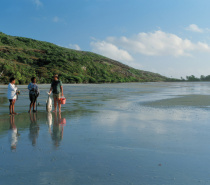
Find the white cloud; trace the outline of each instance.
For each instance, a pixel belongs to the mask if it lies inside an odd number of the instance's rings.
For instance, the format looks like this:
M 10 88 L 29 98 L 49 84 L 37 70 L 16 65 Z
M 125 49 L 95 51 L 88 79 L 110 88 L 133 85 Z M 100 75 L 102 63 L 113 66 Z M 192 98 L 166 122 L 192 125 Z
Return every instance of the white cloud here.
M 132 61 L 133 59 L 132 57 L 126 50 L 120 49 L 115 45 L 111 43 L 104 41 L 92 41 L 90 45 L 91 45 L 93 53 L 94 52 L 100 54 L 107 57 L 111 58 L 115 60 L 127 62 L 125 61 Z
M 183 38 L 177 35 L 171 33 L 167 33 L 160 30 L 146 33 L 141 32 L 130 37 L 108 37 L 101 41 L 96 40 L 98 39 L 93 38 L 91 43 L 92 51 L 108 57 L 117 60 L 126 64 L 133 67 L 144 70 L 163 74 L 169 76 L 177 77 L 184 76 L 192 74 L 198 75 L 209 75 L 209 66 L 210 48 L 210 44 L 203 42 L 199 41 L 195 42 L 190 39 Z M 189 72 L 186 70 L 191 69 Z M 170 68 L 172 70 L 167 70 Z
M 56 23 L 60 21 L 60 20 L 56 15 L 53 19 L 53 22 L 57 22 Z
M 195 24 L 192 24 L 190 25 L 185 29 L 193 32 L 203 33 L 204 31 L 204 30 L 200 28 Z
M 65 20 L 57 16 L 54 16 L 52 19 L 53 22 L 56 23 L 61 23 L 66 25 L 67 24 Z
M 39 7 L 43 6 L 43 3 L 39 0 L 33 0 L 33 1 L 37 7 Z
M 200 42 L 196 43 L 194 43 L 191 41 L 187 39 L 183 39 L 178 36 L 174 34 L 164 32 L 159 30 L 152 33 L 140 33 L 130 38 L 124 37 L 117 38 L 115 37 L 107 37 L 106 42 L 110 44 L 114 44 L 117 47 L 119 47 L 131 53 L 144 54 L 142 55 L 153 56 L 173 56 L 177 57 L 182 56 L 191 56 L 193 51 L 194 52 L 198 51 L 201 52 L 210 52 L 210 47 L 208 44 Z
M 69 44 L 69 48 L 77 50 L 81 50 L 80 46 L 76 44 Z

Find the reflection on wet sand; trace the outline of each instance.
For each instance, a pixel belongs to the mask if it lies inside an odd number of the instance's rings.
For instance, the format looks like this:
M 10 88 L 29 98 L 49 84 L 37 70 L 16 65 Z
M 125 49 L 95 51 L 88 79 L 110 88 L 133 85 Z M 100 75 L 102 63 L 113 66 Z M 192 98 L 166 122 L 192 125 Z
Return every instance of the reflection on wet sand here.
M 37 114 L 31 113 L 30 114 L 30 121 L 31 121 L 29 129 L 29 138 L 31 141 L 33 146 L 37 145 L 36 144 L 36 141 L 38 137 L 39 133 L 39 126 L 37 122 Z
M 54 146 L 57 147 L 59 146 L 61 141 L 63 138 L 63 132 L 64 128 L 63 128 L 66 123 L 66 119 L 61 117 L 61 113 L 58 114 L 58 116 L 56 111 L 54 119 L 53 130 L 51 134 Z
M 47 114 L 47 120 L 46 124 L 48 125 L 49 129 L 49 133 L 51 134 L 52 118 L 52 114 L 53 113 L 49 112 Z
M 25 130 L 27 130 L 28 134 L 28 138 L 33 146 L 35 146 L 38 144 L 38 140 L 41 130 L 42 132 L 46 129 L 44 127 L 48 126 L 48 129 L 49 135 L 47 134 L 50 138 L 52 141 L 53 146 L 58 147 L 59 147 L 61 142 L 63 138 L 64 126 L 66 124 L 66 120 L 62 115 L 61 113 L 54 113 L 56 114 L 48 113 L 39 113 L 35 114 L 30 112 L 29 116 L 26 117 L 27 114 L 20 114 L 16 117 L 13 115 L 6 119 L 1 119 L 2 123 L 2 126 L 3 125 L 9 121 L 10 127 L 5 128 L 5 132 L 6 130 L 8 131 L 9 143 L 11 150 L 16 150 L 17 145 L 19 138 L 20 135 L 17 129 L 21 130 L 21 132 Z M 18 124 L 18 129 L 15 123 L 15 118 L 17 123 Z M 21 139 L 25 140 L 25 137 Z M 47 125 L 44 124 L 47 123 Z M 2 133 L 3 135 L 3 130 Z
M 61 113 L 54 113 L 56 114 L 48 113 L 31 113 L 29 114 L 20 114 L 17 116 L 11 115 L 8 120 L 8 116 L 6 119 L 0 119 L 0 132 L 0 136 L 4 136 L 4 130 L 8 133 L 9 143 L 8 143 L 11 148 L 12 152 L 16 150 L 20 134 L 19 134 L 18 130 L 22 132 L 26 131 L 27 129 L 27 135 L 29 140 L 32 145 L 32 146 L 36 146 L 38 144 L 38 140 L 40 133 L 44 133 L 45 135 L 49 137 L 52 142 L 52 145 L 56 147 L 57 148 L 59 147 L 63 138 L 64 128 L 65 123 L 66 125 L 66 118 L 63 117 Z M 47 126 L 48 128 L 48 133 L 50 134 L 45 133 L 45 128 L 43 128 Z M 25 136 L 24 133 L 22 136 L 22 140 L 25 141 Z M 7 126 L 9 121 L 10 128 L 6 127 L 6 124 Z M 16 119 L 16 123 L 15 125 L 15 121 Z M 44 124 L 46 123 L 47 125 Z M 18 129 L 17 127 L 18 124 Z M 18 146 L 21 147 L 23 146 Z
M 15 150 L 18 142 L 18 137 L 20 134 L 18 132 L 17 128 L 15 124 L 15 116 L 13 115 L 11 116 L 10 117 L 10 129 L 9 138 L 11 146 L 11 150 Z

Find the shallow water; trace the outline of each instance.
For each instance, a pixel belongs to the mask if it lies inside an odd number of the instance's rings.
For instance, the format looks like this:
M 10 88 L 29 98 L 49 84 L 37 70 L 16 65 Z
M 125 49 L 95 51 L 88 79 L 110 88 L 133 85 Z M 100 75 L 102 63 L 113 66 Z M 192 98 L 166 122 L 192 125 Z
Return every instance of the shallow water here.
M 8 116 L 8 102 L 6 98 L 7 86 L 0 86 L 0 184 L 4 185 L 23 184 L 62 184 L 66 185 L 73 184 L 84 185 L 100 184 L 104 185 L 111 184 L 117 184 L 121 185 L 128 184 L 184 184 L 210 184 L 210 169 L 209 165 L 210 159 L 210 87 L 210 83 L 132 83 L 128 84 L 73 85 L 64 85 L 64 93 L 67 99 L 67 104 L 63 105 L 61 114 L 46 113 L 45 109 L 46 93 L 49 89 L 49 85 L 40 85 L 41 93 L 38 100 L 39 104 L 37 114 L 28 114 L 28 92 L 25 86 L 17 86 L 22 91 L 16 103 L 15 109 L 20 115 Z

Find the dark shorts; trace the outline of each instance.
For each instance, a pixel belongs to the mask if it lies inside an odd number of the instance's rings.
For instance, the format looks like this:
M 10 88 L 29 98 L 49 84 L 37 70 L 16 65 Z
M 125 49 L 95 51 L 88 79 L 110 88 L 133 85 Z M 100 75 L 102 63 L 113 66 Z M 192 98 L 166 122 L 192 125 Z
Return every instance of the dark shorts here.
M 11 103 L 14 102 L 15 104 L 16 100 L 17 99 L 9 99 L 10 104 Z
M 29 97 L 30 101 L 34 103 L 36 100 L 36 96 L 33 94 L 29 94 Z

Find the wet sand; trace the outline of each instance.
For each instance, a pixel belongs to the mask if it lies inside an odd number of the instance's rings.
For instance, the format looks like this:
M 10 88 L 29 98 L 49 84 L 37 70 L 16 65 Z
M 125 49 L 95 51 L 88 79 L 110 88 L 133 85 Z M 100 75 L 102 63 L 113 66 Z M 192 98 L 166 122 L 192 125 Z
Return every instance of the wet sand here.
M 210 178 L 209 174 L 210 136 L 210 83 L 131 83 L 129 84 L 72 85 L 64 85 L 64 92 L 68 102 L 62 108 L 62 114 L 46 113 L 45 109 L 46 93 L 49 89 L 49 85 L 40 85 L 41 93 L 38 101 L 40 105 L 37 114 L 28 114 L 28 93 L 25 86 L 18 86 L 21 92 L 15 107 L 18 116 L 8 116 L 8 102 L 6 98 L 7 86 L 0 86 L 0 154 L 1 158 L 0 167 L 0 184 L 20 184 L 65 184 L 87 184 L 118 185 L 131 184 L 178 184 L 210 184 Z

